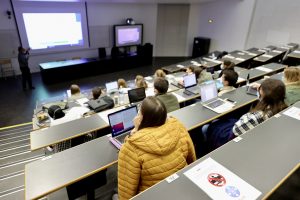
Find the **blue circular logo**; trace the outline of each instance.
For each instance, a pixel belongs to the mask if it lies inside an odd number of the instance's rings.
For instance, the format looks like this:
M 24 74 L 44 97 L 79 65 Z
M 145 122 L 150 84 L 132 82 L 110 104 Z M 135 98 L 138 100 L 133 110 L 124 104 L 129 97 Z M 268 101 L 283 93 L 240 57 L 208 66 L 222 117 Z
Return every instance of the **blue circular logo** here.
M 225 189 L 226 192 L 229 196 L 234 197 L 239 197 L 240 195 L 240 191 L 238 190 L 239 189 L 233 186 L 226 186 Z

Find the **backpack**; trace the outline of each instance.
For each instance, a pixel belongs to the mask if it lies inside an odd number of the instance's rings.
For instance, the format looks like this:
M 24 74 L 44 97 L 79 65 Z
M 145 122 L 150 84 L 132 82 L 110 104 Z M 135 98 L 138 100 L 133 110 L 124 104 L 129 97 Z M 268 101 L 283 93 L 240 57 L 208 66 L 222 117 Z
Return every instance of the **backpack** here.
M 49 116 L 55 120 L 55 119 L 59 119 L 65 116 L 65 114 L 61 108 L 61 107 L 57 105 L 53 105 L 49 107 L 48 112 Z

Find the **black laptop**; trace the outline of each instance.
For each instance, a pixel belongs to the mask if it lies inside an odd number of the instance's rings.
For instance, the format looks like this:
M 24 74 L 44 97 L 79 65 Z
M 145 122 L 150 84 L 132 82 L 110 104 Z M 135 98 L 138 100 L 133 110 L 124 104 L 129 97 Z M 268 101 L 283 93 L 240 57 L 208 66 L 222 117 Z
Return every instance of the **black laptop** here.
M 129 101 L 130 104 L 134 104 L 139 102 L 146 98 L 145 88 L 143 87 L 139 88 L 136 88 L 128 91 L 128 95 Z

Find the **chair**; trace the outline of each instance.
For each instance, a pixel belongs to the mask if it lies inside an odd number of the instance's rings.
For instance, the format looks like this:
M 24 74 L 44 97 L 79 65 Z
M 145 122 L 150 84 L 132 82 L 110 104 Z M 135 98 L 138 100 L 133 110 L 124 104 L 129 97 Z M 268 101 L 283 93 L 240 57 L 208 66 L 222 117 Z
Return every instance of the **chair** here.
M 4 77 L 5 80 L 7 76 L 14 76 L 15 78 L 15 72 L 12 66 L 11 60 L 9 59 L 4 59 L 0 60 L 1 73 L 2 77 Z

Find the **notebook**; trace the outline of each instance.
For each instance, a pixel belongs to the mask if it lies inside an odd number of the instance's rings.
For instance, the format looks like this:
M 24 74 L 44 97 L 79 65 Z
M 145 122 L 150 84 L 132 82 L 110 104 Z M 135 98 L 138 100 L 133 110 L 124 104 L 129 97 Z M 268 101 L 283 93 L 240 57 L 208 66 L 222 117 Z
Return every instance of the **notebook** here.
M 117 81 L 112 81 L 114 82 L 109 82 L 105 84 L 107 93 L 112 93 L 117 91 L 118 89 L 118 85 Z
M 183 77 L 183 81 L 184 87 L 185 89 L 184 94 L 191 95 L 198 94 L 199 92 L 199 87 L 197 85 L 197 81 L 196 76 L 193 72 L 193 74 L 188 74 L 184 76 Z
M 130 105 L 131 104 L 136 103 L 141 101 L 145 98 L 146 98 L 145 88 L 143 87 L 139 88 L 136 88 L 128 91 L 128 96 Z
M 217 87 L 215 82 L 211 82 L 209 83 L 205 83 L 200 86 L 200 92 L 202 104 L 205 107 L 212 110 L 217 113 L 222 113 L 227 111 L 231 109 L 234 105 L 233 103 L 230 103 L 222 99 L 218 98 L 218 94 Z
M 114 146 L 116 146 L 119 150 L 124 142 L 125 137 L 130 134 L 131 131 L 134 127 L 134 123 L 133 121 L 136 116 L 138 113 L 137 106 L 132 106 L 116 112 L 109 114 L 108 117 L 109 125 L 111 130 L 112 136 L 111 134 L 110 140 Z

